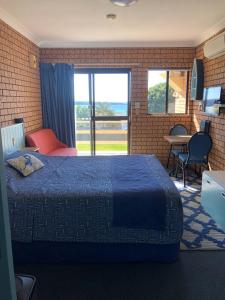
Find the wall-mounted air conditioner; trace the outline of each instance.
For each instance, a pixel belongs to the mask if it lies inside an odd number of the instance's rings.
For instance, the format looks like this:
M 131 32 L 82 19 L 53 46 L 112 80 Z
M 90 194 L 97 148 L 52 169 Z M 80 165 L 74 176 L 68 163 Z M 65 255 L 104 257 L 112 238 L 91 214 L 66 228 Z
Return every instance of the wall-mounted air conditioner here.
M 204 48 L 204 53 L 205 57 L 210 58 L 215 58 L 221 55 L 225 54 L 225 32 L 221 33 L 223 34 L 220 34 L 214 38 L 205 43 Z

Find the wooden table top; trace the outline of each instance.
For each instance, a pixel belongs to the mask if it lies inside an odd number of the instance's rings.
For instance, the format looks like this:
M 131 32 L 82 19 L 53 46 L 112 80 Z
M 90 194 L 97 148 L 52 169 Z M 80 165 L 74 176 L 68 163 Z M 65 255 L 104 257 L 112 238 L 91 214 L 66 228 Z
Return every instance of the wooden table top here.
M 164 138 L 168 143 L 173 144 L 177 144 L 175 145 L 182 144 L 187 144 L 192 136 L 193 135 L 178 135 L 174 136 L 170 135 L 171 136 L 164 136 Z

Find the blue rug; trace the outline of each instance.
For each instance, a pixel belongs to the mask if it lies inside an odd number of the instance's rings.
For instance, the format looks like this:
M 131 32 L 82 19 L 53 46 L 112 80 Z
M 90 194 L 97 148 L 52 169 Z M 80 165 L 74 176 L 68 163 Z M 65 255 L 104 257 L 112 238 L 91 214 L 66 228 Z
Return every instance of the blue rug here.
M 172 178 L 176 186 L 179 191 L 182 198 L 183 207 L 184 215 L 184 229 L 183 236 L 181 242 L 181 250 L 225 250 L 225 233 L 215 222 L 210 215 L 206 213 L 201 205 L 201 180 L 193 177 L 189 177 L 186 188 L 183 187 L 183 183 L 181 179 Z

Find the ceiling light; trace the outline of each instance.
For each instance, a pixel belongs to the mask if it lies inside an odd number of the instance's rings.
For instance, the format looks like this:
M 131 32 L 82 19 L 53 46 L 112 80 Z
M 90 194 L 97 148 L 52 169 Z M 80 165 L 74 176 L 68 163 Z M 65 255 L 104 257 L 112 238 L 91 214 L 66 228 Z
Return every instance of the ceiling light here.
M 107 19 L 112 20 L 116 19 L 117 15 L 116 17 L 116 14 L 107 14 L 106 17 Z
M 114 4 L 120 6 L 127 7 L 125 6 L 130 6 L 136 3 L 138 0 L 109 0 Z

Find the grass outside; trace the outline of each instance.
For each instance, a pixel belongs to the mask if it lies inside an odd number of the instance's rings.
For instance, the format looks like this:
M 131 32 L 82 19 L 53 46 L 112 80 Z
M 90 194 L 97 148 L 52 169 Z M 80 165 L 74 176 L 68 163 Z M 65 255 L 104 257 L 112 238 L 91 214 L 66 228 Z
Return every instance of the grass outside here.
M 117 144 L 96 144 L 96 150 L 99 151 L 127 151 L 127 144 L 125 143 L 119 143 Z M 77 142 L 76 148 L 77 146 L 78 151 L 90 151 L 90 144 L 85 144 Z

